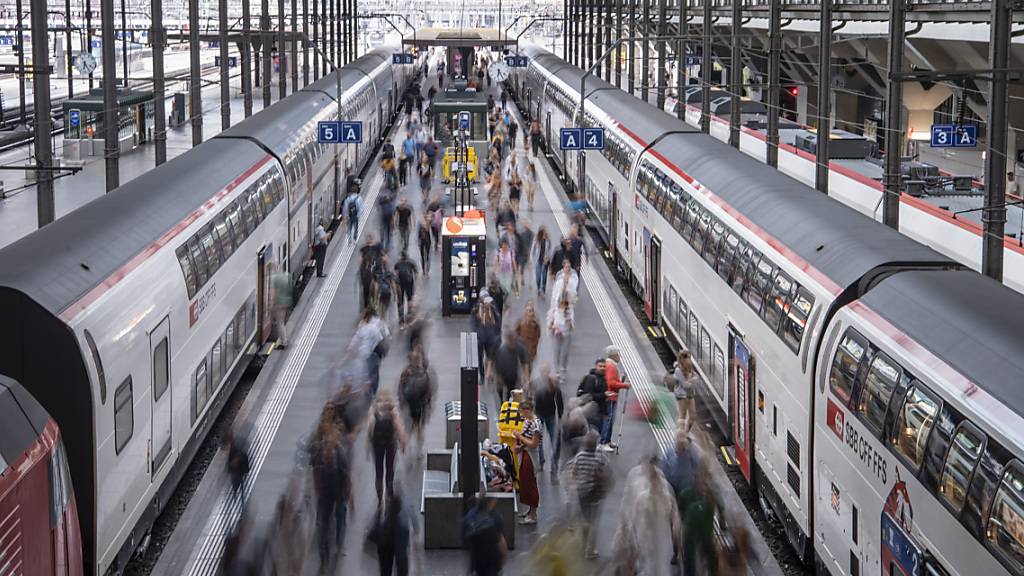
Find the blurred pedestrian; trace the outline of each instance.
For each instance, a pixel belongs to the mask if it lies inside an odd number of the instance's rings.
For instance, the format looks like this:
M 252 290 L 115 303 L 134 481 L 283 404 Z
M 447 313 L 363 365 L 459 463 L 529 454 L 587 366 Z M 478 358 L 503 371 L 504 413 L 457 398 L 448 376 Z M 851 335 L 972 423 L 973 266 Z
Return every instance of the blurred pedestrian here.
M 536 524 L 540 495 L 533 463 L 542 441 L 542 429 L 540 421 L 534 413 L 534 402 L 525 399 L 519 406 L 523 424 L 522 430 L 514 432 L 516 443 L 516 449 L 519 459 L 519 489 L 518 493 L 520 504 L 528 508 L 526 512 L 522 514 L 521 524 Z
M 535 158 L 538 154 L 541 146 L 541 128 L 539 120 L 535 118 L 530 126 L 530 139 L 532 146 L 532 153 Z
M 415 285 L 419 270 L 416 265 L 409 257 L 406 251 L 403 249 L 399 259 L 394 266 L 394 274 L 396 281 L 399 328 L 404 329 L 408 313 L 412 304 L 412 300 L 415 294 Z
M 368 432 L 374 460 L 376 478 L 375 483 L 379 506 L 383 505 L 385 490 L 389 500 L 394 494 L 394 471 L 396 455 L 399 449 L 405 446 L 406 438 L 405 430 L 401 420 L 398 416 L 395 404 L 389 392 L 384 391 L 378 394 L 371 410 Z
M 390 265 L 388 256 L 386 254 L 382 257 L 381 264 L 377 269 L 374 279 L 376 302 L 375 308 L 383 321 L 388 322 L 390 314 L 390 307 L 393 295 L 397 290 L 397 282 L 395 273 Z
M 529 356 L 526 348 L 513 331 L 507 331 L 493 356 L 493 366 L 494 372 L 497 377 L 499 397 L 499 406 L 505 400 L 509 399 L 513 390 L 518 389 L 523 370 L 529 361 Z
M 313 240 L 313 254 L 316 267 L 316 271 L 317 277 L 322 277 L 326 276 L 323 272 L 329 236 L 325 229 L 322 221 L 318 223 L 315 230 Z
M 390 333 L 386 323 L 382 321 L 372 306 L 368 306 L 364 310 L 350 344 L 350 350 L 358 361 L 363 364 L 363 381 L 366 385 L 369 396 L 375 396 L 379 386 L 379 374 L 380 364 L 383 358 L 388 353 Z
M 585 554 L 588 559 L 598 558 L 596 544 L 596 522 L 600 505 L 611 489 L 612 476 L 609 462 L 605 456 L 597 452 L 598 434 L 591 430 L 583 439 L 583 448 L 567 465 L 568 476 L 571 481 L 579 507 L 583 535 Z
M 365 244 L 360 248 L 359 279 L 361 289 L 360 310 L 364 310 L 371 305 L 371 291 L 375 275 L 381 265 L 383 254 L 383 250 L 380 244 L 376 240 L 373 234 L 367 234 L 367 239 Z
M 582 380 L 577 390 L 577 396 L 589 398 L 595 406 L 597 411 L 597 417 L 593 426 L 600 433 L 607 414 L 607 396 L 606 363 L 604 358 L 599 358 L 595 361 L 595 365 Z M 610 452 L 614 450 L 605 444 L 599 444 L 598 451 Z
M 510 119 L 508 130 L 509 145 L 512 150 L 515 150 L 517 136 L 519 127 L 518 123 L 514 119 Z
M 696 416 L 695 403 L 695 385 L 697 377 L 697 372 L 689 352 L 682 350 L 678 352 L 673 372 L 673 394 L 677 404 L 679 419 L 688 423 Z
M 413 210 L 406 197 L 402 196 L 399 200 L 395 210 L 395 221 L 401 242 L 401 251 L 407 251 L 409 246 L 409 239 L 411 231 L 413 218 Z
M 336 423 L 333 409 L 327 408 L 322 414 L 316 432 L 316 440 L 312 447 L 311 464 L 313 475 L 313 483 L 317 506 L 317 524 L 319 559 L 322 572 L 326 570 L 331 560 L 332 550 L 341 550 L 343 544 L 347 519 L 348 508 L 352 498 L 347 447 L 342 440 Z M 333 521 L 334 529 L 330 529 Z
M 440 198 L 436 193 L 427 207 L 431 214 L 431 232 L 435 252 L 439 252 L 441 247 L 441 237 L 442 239 L 441 229 L 444 218 L 445 210 Z
M 231 488 L 231 498 L 239 500 L 243 498 L 242 491 L 245 479 L 251 468 L 247 434 L 243 431 L 229 427 L 225 434 L 223 443 L 228 452 L 226 466 Z
M 526 349 L 528 356 L 525 372 L 527 381 L 532 375 L 532 370 L 536 357 L 541 336 L 541 327 L 536 315 L 535 307 L 532 301 L 528 301 L 526 304 L 523 317 L 517 322 L 514 329 L 517 337 Z
M 535 263 L 535 278 L 538 294 L 544 295 L 546 291 L 548 278 L 547 269 L 550 262 L 552 249 L 550 237 L 545 227 L 541 226 L 538 230 L 535 237 L 532 249 L 532 257 Z
M 378 200 L 378 209 L 380 229 L 380 240 L 384 251 L 389 253 L 391 246 L 391 241 L 393 226 L 395 207 L 395 193 L 387 187 L 380 192 Z
M 550 366 L 544 363 L 540 370 L 540 377 L 534 391 L 534 400 L 536 412 L 546 431 L 546 440 L 538 451 L 540 470 L 544 469 L 546 459 L 544 445 L 549 446 L 552 464 L 551 471 L 551 477 L 553 481 L 557 481 L 557 473 L 561 445 L 561 440 L 559 432 L 560 424 L 564 411 L 564 399 L 556 377 L 551 372 Z
M 534 233 L 528 220 L 521 218 L 519 228 L 516 239 L 517 243 L 514 249 L 518 272 L 517 282 L 516 283 L 517 287 L 526 285 L 530 268 L 529 264 L 534 238 Z
M 630 385 L 625 380 L 625 376 L 621 369 L 620 364 L 621 359 L 619 350 L 616 346 L 612 345 L 605 348 L 605 379 L 607 388 L 606 395 L 606 413 L 601 432 L 601 445 L 614 451 L 618 451 L 618 445 L 612 441 L 612 435 L 614 428 L 615 418 L 620 392 L 629 389 Z
M 568 297 L 560 297 L 557 305 L 549 310 L 547 321 L 548 331 L 555 344 L 555 355 L 556 367 L 563 380 L 567 370 L 572 334 L 574 330 L 574 312 Z
M 291 277 L 289 273 L 272 265 L 271 270 L 271 291 L 272 313 L 278 348 L 283 349 L 287 348 L 288 340 L 286 321 L 293 302 L 292 295 Z
M 574 307 L 577 300 L 580 281 L 578 272 L 572 268 L 569 258 L 566 258 L 561 260 L 561 268 L 555 276 L 552 285 L 552 293 L 555 299 L 553 303 L 565 298 Z
M 410 165 L 414 164 L 416 156 L 415 153 L 415 140 L 413 137 L 413 131 L 408 131 L 402 143 L 399 155 L 399 176 L 400 184 L 403 188 L 407 184 Z
M 409 361 L 400 376 L 398 389 L 401 403 L 410 421 L 412 429 L 419 443 L 422 444 L 426 418 L 429 413 L 429 408 L 433 396 L 434 380 L 421 349 L 417 347 L 412 349 L 409 354 Z
M 346 216 L 349 240 L 353 243 L 357 242 L 359 229 L 359 222 L 362 212 L 363 202 L 357 188 L 350 190 L 343 203 L 342 208 L 342 214 Z
M 528 161 L 527 165 L 526 176 L 523 182 L 524 191 L 525 191 L 530 212 L 532 212 L 534 208 L 534 204 L 535 196 L 538 184 L 537 179 L 537 171 L 534 162 Z
M 464 539 L 470 551 L 470 573 L 479 576 L 498 576 L 501 572 L 508 549 L 504 533 L 504 527 L 500 515 L 495 511 L 496 499 L 481 495 L 476 504 L 467 514 L 463 522 Z
M 493 300 L 494 310 L 496 314 L 499 330 L 503 324 L 503 319 L 508 307 L 508 292 L 502 288 L 501 284 L 497 280 L 496 274 L 492 272 L 490 276 L 486 290 L 488 294 Z
M 427 154 L 423 153 L 417 166 L 417 174 L 419 181 L 420 190 L 423 202 L 426 202 L 431 186 L 432 170 Z
M 493 297 L 486 294 L 478 304 L 471 320 L 472 326 L 477 335 L 478 349 L 479 356 L 482 361 L 480 367 L 484 383 L 489 382 L 493 377 L 493 361 L 495 353 L 500 344 L 501 336 L 500 328 L 495 313 Z
M 680 518 L 673 490 L 658 467 L 656 458 L 649 458 L 633 468 L 627 476 L 619 523 L 613 539 L 613 553 L 623 573 L 657 576 L 667 576 L 677 572 L 669 567 L 680 542 Z
M 508 241 L 504 239 L 500 244 L 495 259 L 495 274 L 503 289 L 507 292 L 516 291 L 514 280 L 518 270 L 512 250 Z
M 272 536 L 269 543 L 270 547 L 269 551 L 272 567 L 272 573 L 280 575 L 302 574 L 307 550 L 306 520 L 308 513 L 302 487 L 302 481 L 298 475 L 293 474 L 277 503 L 269 532 Z
M 417 229 L 417 242 L 419 250 L 422 271 L 425 278 L 429 276 L 431 247 L 431 216 L 428 211 L 419 223 Z
M 388 497 L 385 505 L 379 509 L 370 528 L 369 539 L 376 545 L 380 576 L 408 576 L 409 572 L 411 544 L 417 523 L 416 517 L 403 503 L 401 491 L 394 491 Z
M 515 163 L 510 161 L 509 166 L 510 173 L 507 179 L 508 181 L 509 191 L 508 195 L 511 208 L 513 212 L 517 215 L 519 214 L 519 208 L 522 192 L 522 182 L 515 168 Z

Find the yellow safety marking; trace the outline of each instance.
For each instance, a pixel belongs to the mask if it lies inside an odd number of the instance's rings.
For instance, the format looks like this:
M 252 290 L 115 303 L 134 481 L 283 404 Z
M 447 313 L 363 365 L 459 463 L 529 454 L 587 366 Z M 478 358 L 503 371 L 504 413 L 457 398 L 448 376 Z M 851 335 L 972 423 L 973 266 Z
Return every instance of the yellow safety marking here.
M 733 463 L 727 451 L 725 446 L 721 446 L 720 449 L 727 464 L 728 465 L 732 467 Z

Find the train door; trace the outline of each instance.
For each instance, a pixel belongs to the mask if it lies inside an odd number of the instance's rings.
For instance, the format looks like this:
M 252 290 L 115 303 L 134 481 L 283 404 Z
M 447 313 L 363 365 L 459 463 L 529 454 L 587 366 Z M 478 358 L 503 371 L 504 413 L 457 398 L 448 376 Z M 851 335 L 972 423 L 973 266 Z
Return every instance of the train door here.
M 274 252 L 272 244 L 268 244 L 258 251 L 257 288 L 257 347 L 261 346 L 270 336 L 272 324 L 270 300 L 270 283 L 273 270 L 273 260 Z
M 613 262 L 617 262 L 617 249 L 618 227 L 619 214 L 618 213 L 618 196 L 616 188 L 609 181 L 609 192 L 610 210 L 608 234 L 609 250 Z
M 523 119 L 526 121 L 531 121 L 533 108 L 532 107 L 532 89 L 525 89 L 525 100 L 526 104 L 525 111 L 526 117 Z
M 170 364 L 169 317 L 165 317 L 158 326 L 149 333 L 152 384 L 151 405 L 152 410 L 150 447 L 151 463 L 151 479 L 156 476 L 171 450 L 172 404 L 172 395 L 170 385 Z
M 550 111 L 545 115 L 544 138 L 545 145 L 549 145 L 551 136 L 551 115 Z M 564 168 L 565 164 L 564 153 L 563 151 L 562 165 Z
M 645 227 L 643 233 L 643 247 L 645 263 L 644 307 L 648 320 L 653 323 L 657 321 L 659 313 L 660 291 L 660 279 L 661 275 L 660 268 L 661 241 Z
M 749 483 L 751 480 L 751 457 L 754 438 L 752 423 L 754 415 L 754 404 L 756 373 L 754 358 L 740 333 L 730 323 L 729 330 L 729 384 L 731 429 L 735 451 L 735 455 L 739 469 Z

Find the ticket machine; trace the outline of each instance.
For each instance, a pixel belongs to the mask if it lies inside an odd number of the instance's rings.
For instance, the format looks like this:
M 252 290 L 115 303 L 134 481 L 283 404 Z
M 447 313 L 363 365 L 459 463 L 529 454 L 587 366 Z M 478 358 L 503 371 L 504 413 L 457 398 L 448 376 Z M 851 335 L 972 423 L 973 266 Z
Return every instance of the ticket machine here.
M 442 227 L 442 316 L 454 315 L 469 314 L 476 303 L 480 292 L 486 286 L 486 224 L 482 213 L 470 210 L 463 216 L 445 217 Z

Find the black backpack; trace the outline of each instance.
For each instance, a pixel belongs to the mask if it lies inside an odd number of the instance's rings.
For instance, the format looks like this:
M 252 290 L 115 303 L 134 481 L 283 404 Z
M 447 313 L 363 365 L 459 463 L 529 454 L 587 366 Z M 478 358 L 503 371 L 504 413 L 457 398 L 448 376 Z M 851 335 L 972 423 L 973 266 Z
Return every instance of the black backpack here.
M 350 223 L 355 223 L 358 218 L 358 207 L 356 202 L 354 199 L 349 201 L 348 210 L 348 217 Z
M 385 159 L 391 159 L 395 157 L 395 151 L 393 143 L 388 142 L 383 145 L 382 158 Z
M 372 438 L 374 446 L 383 447 L 389 446 L 394 442 L 395 434 L 395 424 L 392 416 L 375 412 L 374 421 L 374 428 Z

